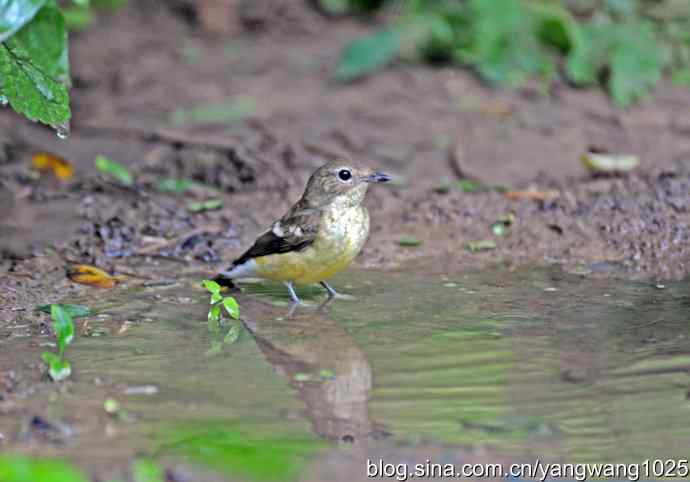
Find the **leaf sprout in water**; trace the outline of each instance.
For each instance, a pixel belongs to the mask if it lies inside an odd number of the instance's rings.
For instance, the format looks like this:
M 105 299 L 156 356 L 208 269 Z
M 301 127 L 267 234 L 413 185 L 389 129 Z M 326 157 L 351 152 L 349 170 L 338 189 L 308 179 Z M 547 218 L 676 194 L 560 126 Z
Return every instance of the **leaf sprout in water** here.
M 71 374 L 71 366 L 68 360 L 65 359 L 64 354 L 66 346 L 74 339 L 75 332 L 73 319 L 69 311 L 58 304 L 52 304 L 50 307 L 51 318 L 53 322 L 53 327 L 55 335 L 57 341 L 58 353 L 48 352 L 44 352 L 42 355 L 43 360 L 48 366 L 50 377 L 55 381 L 60 381 L 68 378 Z
M 207 354 L 210 356 L 220 353 L 224 344 L 229 345 L 234 343 L 239 339 L 241 332 L 241 326 L 239 322 L 239 306 L 234 297 L 221 295 L 221 287 L 217 282 L 210 280 L 203 280 L 202 284 L 211 295 L 210 300 L 210 307 L 207 315 L 209 332 L 212 336 L 211 347 Z M 232 322 L 224 336 L 220 331 L 224 316 L 228 316 Z

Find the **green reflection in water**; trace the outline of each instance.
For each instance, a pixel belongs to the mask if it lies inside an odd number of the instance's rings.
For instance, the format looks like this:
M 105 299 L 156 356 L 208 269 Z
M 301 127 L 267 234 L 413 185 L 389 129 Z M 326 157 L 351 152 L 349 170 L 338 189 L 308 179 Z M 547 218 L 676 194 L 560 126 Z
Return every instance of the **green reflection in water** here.
M 39 459 L 22 456 L 0 455 L 0 482 L 87 482 L 86 477 L 79 471 L 69 463 L 61 460 L 43 459 Z
M 246 424 L 241 420 L 212 420 L 204 422 L 198 421 L 194 423 L 178 425 L 163 435 L 159 450 L 161 454 L 180 456 L 222 472 L 236 474 L 256 481 L 288 481 L 293 480 L 304 471 L 314 453 L 325 447 L 325 443 L 307 433 L 301 432 L 288 433 L 290 429 L 275 426 L 274 434 L 246 430 Z

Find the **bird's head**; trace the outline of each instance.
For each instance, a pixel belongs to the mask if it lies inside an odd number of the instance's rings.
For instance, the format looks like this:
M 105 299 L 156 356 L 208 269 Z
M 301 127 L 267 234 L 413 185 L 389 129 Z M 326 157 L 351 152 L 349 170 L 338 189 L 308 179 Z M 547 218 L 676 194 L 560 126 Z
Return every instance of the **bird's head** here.
M 369 184 L 386 182 L 390 180 L 390 176 L 366 167 L 361 166 L 349 161 L 340 159 L 329 162 L 316 170 L 309 179 L 303 198 L 306 203 L 312 206 L 319 207 L 335 202 L 341 202 L 350 206 L 359 205 L 363 200 Z

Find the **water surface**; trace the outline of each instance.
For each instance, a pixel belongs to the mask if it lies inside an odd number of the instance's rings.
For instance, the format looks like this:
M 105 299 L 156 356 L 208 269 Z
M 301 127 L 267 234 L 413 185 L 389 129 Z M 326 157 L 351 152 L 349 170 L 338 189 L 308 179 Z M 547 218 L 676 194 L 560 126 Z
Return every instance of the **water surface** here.
M 244 326 L 238 341 L 225 344 L 224 337 L 230 325 L 209 328 L 206 321 L 207 297 L 192 278 L 173 285 L 116 289 L 82 301 L 98 309 L 100 315 L 80 324 L 80 336 L 70 348 L 76 386 L 53 404 L 55 416 L 100 406 L 105 396 L 117 398 L 128 414 L 119 420 L 105 414 L 55 452 L 94 470 L 132 452 L 197 468 L 211 480 L 318 480 L 331 473 L 333 480 L 366 480 L 363 462 L 368 456 L 422 463 L 428 456 L 446 461 L 529 461 L 537 457 L 547 461 L 632 463 L 655 458 L 686 458 L 690 444 L 690 376 L 690 327 L 688 282 L 660 286 L 568 274 L 556 269 L 486 270 L 456 274 L 425 266 L 393 272 L 351 271 L 333 281 L 338 290 L 352 294 L 356 300 L 339 300 L 317 308 L 324 295 L 317 287 L 300 290 L 310 306 L 288 310 L 284 286 L 271 283 L 246 283 L 240 301 Z

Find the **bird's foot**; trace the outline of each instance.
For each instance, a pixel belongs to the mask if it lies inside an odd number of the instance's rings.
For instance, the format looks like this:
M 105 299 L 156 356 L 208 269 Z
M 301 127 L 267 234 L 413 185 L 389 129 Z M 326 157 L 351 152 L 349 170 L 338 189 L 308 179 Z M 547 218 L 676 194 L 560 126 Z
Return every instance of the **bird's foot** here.
M 285 284 L 288 290 L 289 295 L 292 303 L 292 305 L 300 305 L 303 303 L 302 302 L 295 292 L 292 281 L 286 281 Z
M 351 295 L 338 293 L 334 288 L 324 281 L 319 282 L 323 288 L 324 287 L 327 290 L 329 299 L 330 300 L 334 299 L 353 300 L 356 298 Z

